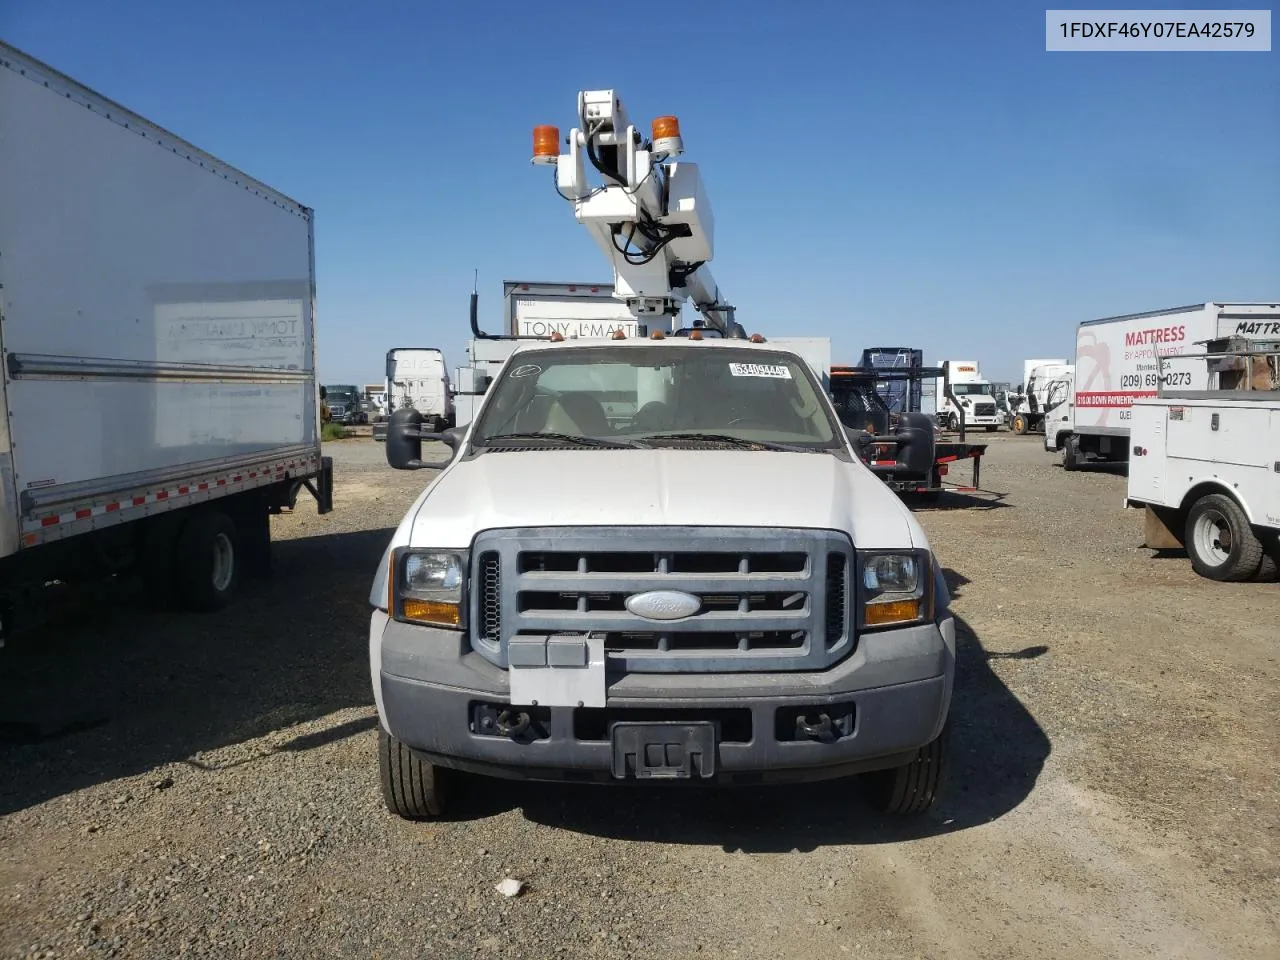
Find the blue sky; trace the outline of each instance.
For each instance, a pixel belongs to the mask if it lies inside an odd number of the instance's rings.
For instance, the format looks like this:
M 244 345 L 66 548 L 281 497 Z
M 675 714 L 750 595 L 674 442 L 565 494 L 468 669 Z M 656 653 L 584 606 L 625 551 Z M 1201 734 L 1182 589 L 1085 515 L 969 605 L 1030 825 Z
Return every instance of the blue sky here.
M 1071 354 L 1078 320 L 1215 299 L 1276 300 L 1280 285 L 1280 53 L 1045 53 L 1043 3 L 691 2 L 640 7 L 510 2 L 455 4 L 278 0 L 213 4 L 78 0 L 0 0 L 0 37 L 316 209 L 320 376 L 326 382 L 376 382 L 389 345 L 440 345 L 453 367 L 463 360 L 473 268 L 479 268 L 482 327 L 498 329 L 503 280 L 609 280 L 608 264 L 528 155 L 533 124 L 573 125 L 577 90 L 614 87 L 643 127 L 654 114 L 678 114 L 689 159 L 699 162 L 716 218 L 715 276 L 749 331 L 832 337 L 837 361 L 855 362 L 863 346 L 920 346 L 928 359 L 975 358 L 991 378 L 1018 380 L 1023 358 Z

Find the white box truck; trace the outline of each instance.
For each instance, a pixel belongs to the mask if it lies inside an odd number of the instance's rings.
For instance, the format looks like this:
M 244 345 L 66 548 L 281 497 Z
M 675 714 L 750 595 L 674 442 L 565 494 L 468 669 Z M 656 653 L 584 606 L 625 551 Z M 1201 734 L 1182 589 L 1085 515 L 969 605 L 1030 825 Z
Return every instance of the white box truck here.
M 24 587 L 143 564 L 158 595 L 180 598 L 193 608 L 217 608 L 229 599 L 242 574 L 264 571 L 269 560 L 269 514 L 293 502 L 304 484 L 317 497 L 321 513 L 331 510 L 332 462 L 321 455 L 319 393 L 315 379 L 313 211 L 13 48 L 0 42 L 0 352 L 0 605 L 10 620 Z
M 426 347 L 390 349 L 386 356 L 386 381 L 387 415 L 397 410 L 411 407 L 421 413 L 427 422 L 438 431 L 455 426 L 456 416 L 453 385 L 448 374 L 446 361 L 441 349 Z M 374 423 L 373 436 L 375 440 L 386 440 L 386 422 Z
M 939 424 L 953 432 L 959 430 L 962 415 L 966 429 L 981 427 L 988 432 L 996 432 L 1003 420 L 997 405 L 990 382 L 982 377 L 978 362 L 973 360 L 944 360 L 942 364 L 949 372 L 950 384 L 955 401 L 945 395 L 944 378 L 938 376 L 934 392 L 937 406 L 936 414 Z
M 1064 469 L 1073 470 L 1088 462 L 1128 462 L 1131 406 L 1136 398 L 1156 396 L 1158 383 L 1169 389 L 1208 389 L 1208 371 L 1203 358 L 1206 342 L 1222 337 L 1237 336 L 1253 339 L 1269 339 L 1280 335 L 1280 303 L 1217 301 L 1082 322 L 1077 329 L 1073 395 L 1066 416 L 1057 418 L 1045 435 L 1045 450 L 1062 452 Z

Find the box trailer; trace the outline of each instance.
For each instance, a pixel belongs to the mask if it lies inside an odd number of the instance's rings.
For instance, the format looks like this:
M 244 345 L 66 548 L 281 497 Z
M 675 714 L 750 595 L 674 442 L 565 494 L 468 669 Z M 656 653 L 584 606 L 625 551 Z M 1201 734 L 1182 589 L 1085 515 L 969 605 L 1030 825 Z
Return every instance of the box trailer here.
M 1059 419 L 1045 435 L 1046 450 L 1062 450 L 1064 468 L 1070 470 L 1088 462 L 1128 462 L 1131 409 L 1134 399 L 1155 396 L 1158 388 L 1203 390 L 1208 388 L 1208 372 L 1203 358 L 1206 343 L 1220 337 L 1238 336 L 1250 339 L 1272 339 L 1280 334 L 1280 303 L 1218 301 L 1081 322 L 1077 330 L 1073 395 L 1067 419 Z
M 270 559 L 269 514 L 293 503 L 303 485 L 316 496 L 321 513 L 331 510 L 332 466 L 321 454 L 319 395 L 315 379 L 313 211 L 20 52 L 0 42 L 0 352 L 0 604 L 8 624 L 25 586 L 144 564 L 156 592 L 208 610 L 227 602 L 242 574 L 264 571 Z

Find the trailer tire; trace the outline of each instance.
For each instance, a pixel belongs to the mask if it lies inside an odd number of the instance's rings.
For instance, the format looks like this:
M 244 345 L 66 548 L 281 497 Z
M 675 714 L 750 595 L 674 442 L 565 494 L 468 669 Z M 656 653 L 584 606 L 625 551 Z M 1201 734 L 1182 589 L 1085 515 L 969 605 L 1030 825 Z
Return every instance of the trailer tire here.
M 417 756 L 403 743 L 379 726 L 379 762 L 382 791 L 387 810 L 408 821 L 438 818 L 445 813 L 453 771 L 436 765 Z
M 1029 424 L 1027 418 L 1021 414 L 1016 414 L 1011 423 L 1011 428 L 1013 432 L 1019 435 L 1026 435 L 1029 430 Z
M 913 816 L 927 812 L 939 798 L 947 767 L 950 724 L 946 723 L 940 734 L 931 742 L 919 748 L 912 760 L 901 766 L 864 775 L 869 799 L 876 811 L 888 814 Z
M 1254 532 L 1245 514 L 1235 500 L 1225 494 L 1213 493 L 1202 496 L 1191 505 L 1187 515 L 1184 542 L 1194 570 L 1205 578 L 1222 582 L 1237 582 L 1252 579 L 1259 573 L 1264 556 L 1262 543 Z M 1224 550 L 1221 544 L 1225 533 L 1228 546 Z
M 238 587 L 240 578 L 238 550 L 239 540 L 237 528 L 229 517 L 218 511 L 203 511 L 194 514 L 185 524 L 176 544 L 174 571 L 179 595 L 187 608 L 201 612 L 211 612 L 225 607 Z

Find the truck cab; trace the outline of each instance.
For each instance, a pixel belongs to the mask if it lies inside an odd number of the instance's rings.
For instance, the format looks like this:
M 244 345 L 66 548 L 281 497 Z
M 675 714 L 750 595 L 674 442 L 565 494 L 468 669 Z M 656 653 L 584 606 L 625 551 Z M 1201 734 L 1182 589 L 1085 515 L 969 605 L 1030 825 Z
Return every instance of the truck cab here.
M 914 515 L 859 457 L 811 364 L 801 353 L 752 338 L 625 337 L 616 339 L 519 342 L 497 372 L 469 425 L 432 435 L 414 410 L 393 412 L 387 440 L 388 461 L 401 470 L 422 467 L 422 442 L 444 442 L 453 452 L 448 464 L 410 507 L 383 554 L 370 594 L 369 669 L 378 713 L 383 794 L 389 811 L 412 820 L 442 815 L 457 779 L 466 776 L 613 783 L 642 780 L 733 785 L 860 776 L 879 809 L 908 815 L 928 810 L 938 796 L 955 668 L 955 623 L 941 566 Z
M 364 405 L 362 391 L 354 385 L 340 384 L 338 385 L 325 385 L 325 401 L 330 411 L 331 420 L 336 423 L 347 425 L 356 425 L 368 422 L 368 414 Z
M 998 408 L 991 383 L 981 376 L 977 361 L 947 360 L 942 362 L 949 373 L 951 390 L 955 401 L 945 395 L 941 377 L 936 390 L 939 423 L 945 428 L 952 431 L 959 430 L 962 415 L 966 428 L 982 427 L 989 432 L 997 431 L 1004 419 Z

